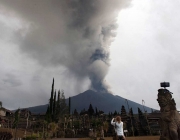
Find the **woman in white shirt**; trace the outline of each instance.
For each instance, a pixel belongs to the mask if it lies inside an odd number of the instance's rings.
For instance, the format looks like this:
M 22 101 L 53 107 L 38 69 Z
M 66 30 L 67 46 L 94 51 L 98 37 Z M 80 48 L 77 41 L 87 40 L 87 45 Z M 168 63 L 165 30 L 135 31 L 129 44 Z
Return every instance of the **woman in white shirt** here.
M 125 140 L 125 138 L 123 130 L 123 122 L 121 121 L 121 117 L 119 116 L 117 116 L 116 119 L 114 117 L 111 121 L 111 124 L 115 127 L 115 131 L 118 137 L 118 140 Z

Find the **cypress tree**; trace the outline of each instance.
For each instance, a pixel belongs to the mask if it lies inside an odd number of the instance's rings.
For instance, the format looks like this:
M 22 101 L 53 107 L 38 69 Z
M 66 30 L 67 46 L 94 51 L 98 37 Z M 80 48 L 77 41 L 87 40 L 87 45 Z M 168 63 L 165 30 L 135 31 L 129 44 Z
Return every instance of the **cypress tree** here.
M 20 118 L 20 114 L 21 110 L 19 108 L 15 113 L 15 119 L 14 117 L 13 127 L 16 129 L 15 134 L 15 140 L 16 138 L 16 137 L 18 125 Z
M 53 101 L 54 87 L 54 77 L 53 79 L 52 87 L 51 91 L 50 104 L 50 113 L 52 116 L 53 110 Z
M 56 113 L 55 117 L 57 122 L 58 120 L 58 119 L 60 116 L 60 91 L 59 89 L 58 94 L 56 105 L 55 115 Z
M 19 109 L 17 110 L 16 111 L 14 117 L 15 117 L 14 120 L 13 124 L 13 128 L 17 128 L 19 122 L 20 116 L 20 109 Z
M 117 114 L 117 112 L 116 109 L 113 115 L 116 116 Z
M 91 117 L 94 113 L 94 110 L 91 104 L 89 106 L 88 113 Z
M 127 119 L 127 115 L 125 107 L 122 105 L 121 110 L 121 117 L 123 121 Z
M 58 94 L 57 105 L 60 106 L 60 91 L 59 89 Z
M 55 121 L 55 117 L 56 113 L 55 110 L 56 112 L 56 90 L 55 92 L 53 102 L 53 121 Z
M 69 114 L 71 114 L 71 97 L 69 97 Z
M 134 116 L 132 108 L 130 108 L 130 112 L 129 112 L 131 124 L 133 136 L 134 136 L 135 133 L 133 132 L 137 131 L 137 127 L 136 124 L 137 124 L 135 119 Z
M 144 136 L 146 134 L 147 136 L 147 133 L 150 133 L 150 130 L 148 126 L 148 122 L 145 116 L 139 108 L 138 109 L 138 115 L 140 123 L 144 133 Z
M 73 114 L 76 116 L 78 116 L 78 113 L 76 109 L 75 109 Z
M 61 116 L 65 114 L 68 114 L 69 113 L 69 109 L 66 103 L 65 94 L 64 96 L 64 92 L 65 91 L 61 90 L 60 103 L 60 114 Z
M 46 118 L 45 118 L 48 123 L 52 122 L 51 121 L 51 116 L 50 118 L 51 114 L 50 113 L 50 109 L 49 105 L 48 105 L 46 113 L 46 117 L 45 115 Z
M 96 116 L 98 116 L 98 111 L 96 106 Z

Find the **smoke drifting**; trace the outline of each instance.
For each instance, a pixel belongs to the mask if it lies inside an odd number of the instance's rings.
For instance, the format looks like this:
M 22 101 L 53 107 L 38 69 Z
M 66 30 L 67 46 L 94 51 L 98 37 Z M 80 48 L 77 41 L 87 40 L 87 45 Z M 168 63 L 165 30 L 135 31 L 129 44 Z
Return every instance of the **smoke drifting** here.
M 110 53 L 108 48 L 116 35 L 115 31 L 117 30 L 116 18 L 118 15 L 119 11 L 129 5 L 129 0 L 49 0 L 13 0 L 13 5 L 11 0 L 1 0 L 3 12 L 10 16 L 15 17 L 21 21 L 22 26 L 14 33 L 14 37 L 22 51 L 38 61 L 41 66 L 48 67 L 63 66 L 67 68 L 69 72 L 79 79 L 89 78 L 91 82 L 90 88 L 99 91 L 103 91 L 107 92 L 109 87 L 105 81 L 105 77 L 108 71 L 110 62 L 109 57 Z M 6 9 L 11 9 L 11 12 L 7 12 Z

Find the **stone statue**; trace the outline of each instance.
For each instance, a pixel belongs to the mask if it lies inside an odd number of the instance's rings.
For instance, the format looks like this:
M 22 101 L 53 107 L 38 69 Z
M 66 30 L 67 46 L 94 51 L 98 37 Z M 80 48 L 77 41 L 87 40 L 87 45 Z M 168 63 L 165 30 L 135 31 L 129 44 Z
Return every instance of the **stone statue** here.
M 172 94 L 169 90 L 165 89 L 159 89 L 158 92 L 158 98 L 157 100 L 159 104 L 160 108 L 161 115 L 161 119 L 159 121 L 160 126 L 162 131 L 161 135 L 160 140 L 180 140 L 180 115 L 176 109 L 176 104 L 173 98 L 172 99 Z

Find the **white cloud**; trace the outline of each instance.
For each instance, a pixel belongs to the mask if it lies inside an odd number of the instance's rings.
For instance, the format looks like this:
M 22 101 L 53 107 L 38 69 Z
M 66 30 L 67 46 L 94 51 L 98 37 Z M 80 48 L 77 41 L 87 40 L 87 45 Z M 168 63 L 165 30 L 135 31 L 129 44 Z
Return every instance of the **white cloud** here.
M 160 109 L 156 100 L 157 96 L 157 91 L 160 87 L 160 82 L 166 81 L 170 82 L 171 86 L 169 89 L 170 91 L 174 92 L 173 96 L 175 99 L 178 108 L 180 111 L 180 105 L 178 101 L 180 100 L 179 91 L 180 74 L 179 70 L 180 50 L 179 43 L 180 45 L 179 34 L 180 26 L 178 26 L 180 21 L 176 14 L 180 12 L 179 7 L 179 2 L 175 1 L 171 2 L 165 1 L 163 3 L 158 1 L 150 1 L 152 0 L 144 1 L 134 0 L 131 8 L 125 9 L 119 14 L 119 23 L 118 34 L 114 42 L 111 47 L 111 65 L 109 73 L 107 79 L 111 84 L 112 90 L 114 93 L 139 103 L 141 103 L 142 99 L 145 100 L 147 106 L 158 109 Z

